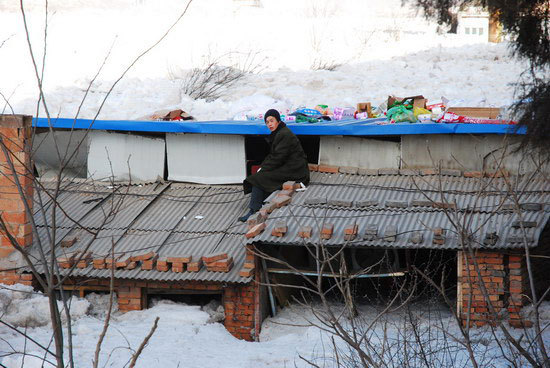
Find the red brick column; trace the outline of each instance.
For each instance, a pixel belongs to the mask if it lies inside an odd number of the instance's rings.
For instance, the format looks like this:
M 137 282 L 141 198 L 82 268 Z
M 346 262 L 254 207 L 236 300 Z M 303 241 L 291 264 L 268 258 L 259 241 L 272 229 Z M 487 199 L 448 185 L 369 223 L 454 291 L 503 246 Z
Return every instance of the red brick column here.
M 469 317 L 470 326 L 481 326 L 487 323 L 493 323 L 502 311 L 505 306 L 505 258 L 503 254 L 493 252 L 479 251 L 475 251 L 472 256 L 467 252 L 458 252 L 459 261 L 458 288 L 458 304 L 459 312 L 466 326 Z M 483 284 L 488 295 L 484 295 L 482 289 Z M 495 314 L 491 313 L 489 306 L 493 307 Z
M 10 232 L 20 246 L 28 246 L 32 244 L 32 227 L 24 205 L 24 200 L 28 203 L 32 211 L 33 183 L 33 174 L 31 162 L 31 129 L 32 117 L 19 115 L 0 115 L 0 213 Z M 8 259 L 15 251 L 5 232 L 0 231 L 0 282 L 11 284 L 23 281 L 33 281 L 31 280 L 24 280 L 12 270 L 18 266 L 13 259 Z M 13 164 L 19 182 L 24 193 L 22 197 L 18 189 L 10 162 Z M 9 152 L 6 157 L 3 147 Z
M 525 263 L 525 259 L 523 255 L 509 255 L 508 258 L 509 288 L 508 287 L 509 295 L 508 301 L 509 323 L 511 326 L 517 328 L 529 327 L 533 326 L 531 321 L 523 319 L 520 313 L 525 301 L 525 290 L 527 290 L 527 285 L 528 277 Z
M 230 333 L 235 337 L 249 341 L 256 341 L 258 337 L 255 327 L 255 317 L 256 311 L 255 296 L 256 288 L 253 281 L 250 284 L 242 286 L 228 287 L 224 289 L 225 326 Z
M 128 286 L 119 286 L 115 289 L 117 289 L 119 311 L 124 312 L 135 310 L 141 310 L 146 308 L 146 294 L 142 287 Z

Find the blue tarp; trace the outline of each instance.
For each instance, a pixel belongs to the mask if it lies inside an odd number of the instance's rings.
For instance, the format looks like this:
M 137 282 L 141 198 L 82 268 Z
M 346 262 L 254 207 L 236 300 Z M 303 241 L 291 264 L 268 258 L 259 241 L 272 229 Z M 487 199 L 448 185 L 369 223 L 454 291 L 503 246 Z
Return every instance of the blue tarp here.
M 496 124 L 456 124 L 434 123 L 409 123 L 381 124 L 385 119 L 348 120 L 313 123 L 291 123 L 287 124 L 296 135 L 318 135 L 375 136 L 407 135 L 418 134 L 525 134 L 525 129 L 516 130 L 516 125 Z M 142 132 L 181 133 L 234 134 L 245 135 L 270 134 L 268 128 L 260 121 L 140 121 L 118 120 L 98 120 L 57 118 L 51 120 L 53 128 L 73 129 L 85 129 Z M 49 127 L 48 120 L 44 118 L 34 118 L 33 126 L 45 128 Z

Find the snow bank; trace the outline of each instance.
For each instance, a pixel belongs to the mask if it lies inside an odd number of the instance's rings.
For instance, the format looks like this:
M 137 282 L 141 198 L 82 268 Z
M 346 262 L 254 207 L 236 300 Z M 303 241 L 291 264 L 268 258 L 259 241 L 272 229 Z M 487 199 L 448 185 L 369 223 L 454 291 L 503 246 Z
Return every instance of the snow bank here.
M 331 106 L 354 106 L 361 100 L 379 104 L 390 94 L 401 96 L 422 94 L 432 101 L 445 97 L 462 105 L 503 107 L 514 101 L 514 84 L 526 65 L 511 56 L 507 44 L 473 43 L 462 36 L 436 33 L 436 23 L 427 21 L 410 7 L 401 7 L 401 0 L 389 0 L 381 3 L 356 0 L 323 0 L 306 2 L 262 0 L 262 7 L 247 7 L 236 1 L 213 0 L 193 3 L 187 16 L 160 45 L 140 61 L 112 92 L 100 115 L 99 119 L 136 119 L 162 109 L 182 108 L 199 120 L 229 119 L 248 113 L 263 113 L 269 108 L 287 109 L 324 104 Z M 113 1 L 95 0 L 90 3 L 60 0 L 49 2 L 56 14 L 51 19 L 44 86 L 50 110 L 61 117 L 74 117 L 88 86 L 116 37 L 116 42 L 104 68 L 92 86 L 80 113 L 80 118 L 93 118 L 111 86 L 137 54 L 158 38 L 182 7 L 181 1 Z M 0 23 L 7 25 L 0 32 L 0 42 L 6 40 L 0 51 L 4 66 L 0 71 L 0 90 L 17 113 L 34 114 L 36 109 L 36 86 L 21 22 L 16 6 L 2 5 L 6 11 L 0 11 Z M 257 61 L 266 71 L 243 78 L 221 98 L 210 102 L 192 99 L 181 91 L 186 72 L 194 67 L 204 67 L 206 60 L 228 53 L 245 59 L 248 52 L 259 53 Z M 38 50 L 43 38 L 41 1 L 29 1 L 28 15 L 34 44 Z M 310 69 L 316 60 L 337 66 L 334 71 Z M 275 37 L 273 28 L 265 24 L 277 24 Z M 95 19 L 102 19 L 102 26 L 98 28 Z
M 32 287 L 18 284 L 10 286 L 0 284 L 0 313 L 4 321 L 18 327 L 32 327 L 45 326 L 50 324 L 50 318 L 48 298 L 39 292 L 34 292 Z M 71 318 L 75 320 L 86 314 L 89 308 L 90 304 L 87 300 L 73 297 L 68 300 Z M 62 320 L 66 324 L 66 318 L 62 302 L 58 302 Z

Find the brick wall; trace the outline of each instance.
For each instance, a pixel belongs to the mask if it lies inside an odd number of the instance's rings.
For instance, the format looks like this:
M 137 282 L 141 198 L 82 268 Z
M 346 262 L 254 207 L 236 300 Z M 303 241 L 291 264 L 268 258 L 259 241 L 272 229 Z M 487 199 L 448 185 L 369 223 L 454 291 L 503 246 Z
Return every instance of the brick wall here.
M 522 320 L 519 313 L 523 304 L 522 295 L 525 289 L 525 281 L 524 266 L 521 256 L 509 255 L 497 252 L 481 251 L 475 251 L 472 256 L 467 252 L 458 252 L 458 309 L 465 326 L 468 322 L 469 316 L 469 326 L 482 326 L 488 323 L 494 324 L 496 320 L 503 317 L 508 309 L 510 326 L 519 327 L 530 322 Z M 487 296 L 482 292 L 482 284 L 486 288 Z M 491 313 L 491 305 L 493 310 Z
M 249 341 L 257 341 L 260 330 L 261 318 L 259 318 L 259 305 L 255 301 L 259 288 L 256 283 L 225 285 L 221 283 L 191 281 L 169 282 L 125 280 L 116 279 L 114 285 L 118 298 L 119 310 L 123 312 L 134 310 L 141 310 L 147 308 L 147 291 L 153 289 L 172 289 L 192 291 L 197 292 L 204 291 L 205 293 L 218 292 L 222 294 L 223 303 L 225 311 L 225 319 L 224 324 L 228 331 L 235 337 Z M 97 290 L 109 291 L 110 279 L 75 279 L 70 280 L 64 285 L 66 289 L 93 291 Z
M 0 213 L 10 233 L 20 246 L 28 246 L 32 244 L 32 227 L 24 205 L 24 199 L 32 207 L 33 183 L 33 172 L 31 162 L 31 124 L 32 120 L 31 116 L 11 115 L 0 115 Z M 18 265 L 13 256 L 15 251 L 5 232 L 0 230 L 0 283 L 6 283 L 10 284 L 23 281 L 30 281 L 21 279 L 22 276 L 16 275 L 14 270 Z M 24 194 L 22 197 L 15 179 L 14 170 L 17 175 L 17 179 Z M 10 153 L 5 155 L 3 147 Z M 13 164 L 13 169 L 9 163 Z

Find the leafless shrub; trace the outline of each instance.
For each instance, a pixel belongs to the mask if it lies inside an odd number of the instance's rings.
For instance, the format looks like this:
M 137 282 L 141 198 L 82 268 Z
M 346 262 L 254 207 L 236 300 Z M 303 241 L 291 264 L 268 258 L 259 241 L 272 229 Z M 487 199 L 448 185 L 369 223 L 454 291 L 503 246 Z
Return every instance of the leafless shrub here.
M 320 57 L 314 59 L 310 67 L 311 70 L 319 70 L 334 71 L 338 69 L 339 67 L 343 65 L 343 63 L 338 62 L 335 60 L 327 60 Z
M 261 57 L 260 52 L 249 52 L 245 53 L 233 51 L 216 57 L 208 54 L 204 59 L 203 65 L 192 69 L 185 74 L 181 71 L 169 70 L 169 76 L 173 79 L 182 79 L 181 89 L 182 93 L 187 95 L 194 99 L 204 99 L 207 101 L 212 101 L 224 96 L 229 90 L 243 80 L 249 75 L 259 73 L 265 69 L 264 64 L 265 58 Z

